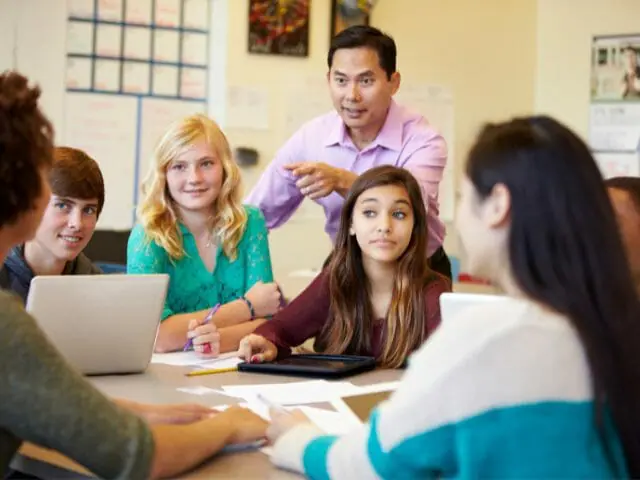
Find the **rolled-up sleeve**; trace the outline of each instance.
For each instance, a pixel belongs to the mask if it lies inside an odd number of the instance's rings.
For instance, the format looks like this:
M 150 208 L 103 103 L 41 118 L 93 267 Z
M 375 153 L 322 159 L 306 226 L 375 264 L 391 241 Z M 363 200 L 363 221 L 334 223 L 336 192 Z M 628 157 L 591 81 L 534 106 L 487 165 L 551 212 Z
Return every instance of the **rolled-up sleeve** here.
M 149 478 L 154 450 L 153 438 L 150 429 L 141 419 L 119 407 L 109 400 L 70 366 L 40 330 L 31 316 L 26 313 L 20 304 L 7 293 L 0 291 L 0 336 L 3 340 L 3 346 L 0 350 L 0 390 L 2 394 L 0 405 L 0 429 L 5 430 L 22 441 L 28 441 L 58 451 L 81 464 L 102 478 Z

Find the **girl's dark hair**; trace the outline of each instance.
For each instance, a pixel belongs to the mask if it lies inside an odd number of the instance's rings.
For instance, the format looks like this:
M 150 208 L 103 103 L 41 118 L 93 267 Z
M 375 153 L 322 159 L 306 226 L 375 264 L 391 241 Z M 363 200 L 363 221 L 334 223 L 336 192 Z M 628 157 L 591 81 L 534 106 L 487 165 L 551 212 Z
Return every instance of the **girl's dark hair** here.
M 20 216 L 32 209 L 42 190 L 41 168 L 52 165 L 53 155 L 53 128 L 38 106 L 40 91 L 38 87 L 29 88 L 28 79 L 13 70 L 0 74 L 0 228 L 15 223 Z
M 424 291 L 426 284 L 436 276 L 429 268 L 426 250 L 427 242 L 427 217 L 420 187 L 412 174 L 403 169 L 390 166 L 382 166 L 370 170 L 359 176 L 350 189 L 343 207 L 334 249 L 327 267 L 327 273 L 331 302 L 329 320 L 317 339 L 318 349 L 333 353 L 363 354 L 371 350 L 372 342 L 371 334 L 374 317 L 369 295 L 370 291 L 362 261 L 362 254 L 356 238 L 349 233 L 354 207 L 359 196 L 365 191 L 379 186 L 396 185 L 406 188 L 414 215 L 414 225 L 410 243 L 399 259 L 391 304 L 384 328 L 385 338 L 378 361 L 383 366 L 391 368 L 401 366 L 408 355 L 426 340 L 425 296 Z
M 614 215 L 601 175 L 588 148 L 578 136 L 554 119 L 544 116 L 536 116 L 485 126 L 469 155 L 466 173 L 481 198 L 486 198 L 497 184 L 504 184 L 511 194 L 511 228 L 508 248 L 512 271 L 519 288 L 532 299 L 567 316 L 581 338 L 593 379 L 596 424 L 614 468 L 613 446 L 605 441 L 605 419 L 610 413 L 622 443 L 630 476 L 640 478 L 640 357 L 638 350 L 640 339 L 640 302 L 635 291 Z

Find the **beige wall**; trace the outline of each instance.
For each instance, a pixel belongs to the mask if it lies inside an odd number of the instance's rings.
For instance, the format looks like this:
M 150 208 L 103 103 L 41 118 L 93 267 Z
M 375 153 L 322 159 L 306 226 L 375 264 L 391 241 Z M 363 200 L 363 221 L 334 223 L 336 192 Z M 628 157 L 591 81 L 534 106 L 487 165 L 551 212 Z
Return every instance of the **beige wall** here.
M 565 122 L 585 138 L 588 135 L 591 39 L 593 35 L 640 34 L 640 0 L 538 0 L 538 20 L 536 86 L 535 106 L 537 111 L 550 114 Z

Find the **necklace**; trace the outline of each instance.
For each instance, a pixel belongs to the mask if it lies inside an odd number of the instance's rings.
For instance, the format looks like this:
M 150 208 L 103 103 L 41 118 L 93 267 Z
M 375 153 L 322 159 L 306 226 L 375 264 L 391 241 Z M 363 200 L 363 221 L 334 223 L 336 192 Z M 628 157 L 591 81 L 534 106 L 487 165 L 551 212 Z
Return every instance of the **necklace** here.
M 213 236 L 211 232 L 209 235 L 209 238 L 205 245 L 206 245 L 206 248 L 210 248 L 212 246 L 213 240 Z

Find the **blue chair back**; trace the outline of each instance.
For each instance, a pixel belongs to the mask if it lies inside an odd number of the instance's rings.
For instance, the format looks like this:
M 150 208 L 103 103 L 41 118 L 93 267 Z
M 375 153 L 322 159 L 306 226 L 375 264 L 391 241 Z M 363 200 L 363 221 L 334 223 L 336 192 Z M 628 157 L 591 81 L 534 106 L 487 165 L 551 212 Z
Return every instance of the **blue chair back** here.
M 126 265 L 119 264 L 113 263 L 96 263 L 96 266 L 102 270 L 106 274 L 126 274 Z
M 459 280 L 460 270 L 460 259 L 454 256 L 449 256 L 449 260 L 451 265 L 452 279 L 453 282 L 457 282 Z

